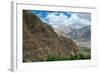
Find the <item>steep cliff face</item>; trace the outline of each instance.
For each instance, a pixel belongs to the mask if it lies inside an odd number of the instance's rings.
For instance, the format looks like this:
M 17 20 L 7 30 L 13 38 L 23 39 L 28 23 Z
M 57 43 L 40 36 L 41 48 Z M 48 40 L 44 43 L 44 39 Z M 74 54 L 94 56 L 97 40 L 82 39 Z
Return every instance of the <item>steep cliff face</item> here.
M 70 39 L 62 36 L 58 36 L 58 35 L 51 26 L 45 23 L 43 23 L 37 15 L 33 14 L 29 11 L 23 10 L 23 61 L 26 62 L 30 62 L 34 61 L 32 62 L 39 61 L 46 61 L 48 56 L 52 55 L 53 56 L 61 56 L 61 57 L 65 56 L 74 55 L 79 53 L 79 47 Z

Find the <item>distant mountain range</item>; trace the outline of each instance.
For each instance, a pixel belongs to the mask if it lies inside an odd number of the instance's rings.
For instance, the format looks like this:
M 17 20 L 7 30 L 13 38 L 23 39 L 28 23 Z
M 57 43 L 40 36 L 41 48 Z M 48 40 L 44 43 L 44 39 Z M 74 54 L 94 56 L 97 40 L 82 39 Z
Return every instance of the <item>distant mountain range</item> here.
M 91 39 L 91 26 L 89 25 L 82 28 L 78 29 L 77 29 L 73 31 L 68 34 L 72 39 L 82 41 L 90 41 Z
M 82 46 L 86 47 L 89 46 L 90 48 L 91 36 L 91 25 L 72 25 L 68 26 L 60 26 L 56 28 L 54 28 L 55 30 L 58 34 L 58 35 L 62 35 L 63 33 L 63 36 L 68 37 L 72 39 L 78 43 L 82 42 L 81 43 L 81 45 L 79 43 L 79 47 L 80 46 L 82 45 Z M 87 44 L 88 44 L 88 45 L 87 46 Z

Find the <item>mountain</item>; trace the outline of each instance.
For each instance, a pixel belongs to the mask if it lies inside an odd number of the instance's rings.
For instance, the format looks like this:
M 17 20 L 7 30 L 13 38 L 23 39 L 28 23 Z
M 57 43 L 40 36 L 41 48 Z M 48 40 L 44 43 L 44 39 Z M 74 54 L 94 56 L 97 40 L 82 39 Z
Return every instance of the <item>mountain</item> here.
M 73 24 L 73 25 L 68 25 L 68 26 L 63 25 L 63 26 L 53 27 L 55 31 L 59 36 L 61 32 L 66 36 L 67 35 L 67 36 L 71 36 L 71 38 L 76 39 L 76 38 L 79 39 L 79 36 L 80 38 L 83 37 L 83 38 L 86 38 L 89 39 L 91 37 L 89 36 L 90 35 L 90 27 L 89 27 L 90 25 L 82 25 L 81 24 L 79 25 L 77 24 L 77 25 L 75 24 L 75 25 Z M 87 34 L 89 35 L 87 36 Z M 89 34 L 88 33 L 89 33 Z M 82 35 L 81 34 L 82 34 Z
M 69 33 L 70 37 L 75 40 L 84 41 L 90 41 L 91 39 L 91 26 L 89 25 L 90 26 L 86 26 L 82 28 L 75 30 Z
M 73 30 L 70 26 L 66 26 L 64 25 L 62 26 L 63 25 L 57 27 L 53 27 L 55 31 L 55 32 L 59 34 L 59 32 L 64 32 L 64 34 L 66 34 L 72 31 Z
M 82 24 L 72 24 L 70 25 L 71 27 L 76 29 L 80 29 L 86 26 L 90 26 L 90 24 L 84 24 L 80 23 Z
M 91 42 L 90 44 L 91 40 L 91 25 L 83 26 L 79 28 L 77 28 L 73 26 L 69 25 L 71 26 L 62 26 L 54 28 L 55 32 L 59 35 L 64 35 L 62 36 L 68 37 L 75 41 L 76 42 L 78 46 L 86 47 L 90 48 L 91 46 Z
M 66 35 L 67 37 L 69 35 L 70 38 L 74 40 L 77 44 L 79 46 L 90 48 L 91 48 L 91 26 L 89 25 L 87 26 L 86 26 L 82 28 L 75 30 Z
M 59 36 L 49 24 L 42 22 L 42 20 L 36 15 L 30 12 L 32 11 L 29 10 L 23 10 L 23 62 L 28 62 L 47 61 L 48 56 L 60 56 L 62 57 L 72 55 L 77 55 L 79 52 L 79 48 L 75 42 L 69 38 L 68 37 L 60 36 Z

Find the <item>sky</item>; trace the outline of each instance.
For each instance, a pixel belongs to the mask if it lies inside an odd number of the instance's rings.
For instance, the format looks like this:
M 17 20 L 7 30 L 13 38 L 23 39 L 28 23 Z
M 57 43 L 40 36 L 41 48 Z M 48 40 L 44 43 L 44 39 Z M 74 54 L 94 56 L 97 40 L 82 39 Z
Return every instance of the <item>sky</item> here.
M 79 13 L 75 12 L 68 12 L 54 11 L 48 11 L 36 10 L 32 10 L 32 13 L 35 14 L 40 17 L 40 19 L 44 22 L 49 24 L 54 27 L 65 26 L 69 26 L 70 25 L 76 27 L 74 28 L 79 28 L 84 26 L 91 25 L 91 14 L 89 13 L 77 12 Z

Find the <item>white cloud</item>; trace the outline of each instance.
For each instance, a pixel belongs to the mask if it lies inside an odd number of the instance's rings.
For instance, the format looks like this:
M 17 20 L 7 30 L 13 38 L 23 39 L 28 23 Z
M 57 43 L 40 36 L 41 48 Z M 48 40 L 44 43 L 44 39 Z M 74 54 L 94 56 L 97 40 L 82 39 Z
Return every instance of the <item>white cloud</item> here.
M 46 18 L 47 19 L 49 24 L 50 24 L 54 27 L 64 26 L 62 25 L 66 26 L 71 25 L 76 28 L 82 27 L 88 25 L 90 25 L 90 22 L 92 22 L 87 19 L 85 19 L 86 15 L 84 13 L 85 17 L 82 17 L 82 12 L 80 17 L 80 13 L 73 13 L 72 12 L 71 17 L 68 18 L 68 16 L 62 13 L 59 13 L 59 15 L 57 15 L 57 12 L 52 12 L 54 13 L 49 13 Z M 87 18 L 90 18 L 88 15 Z
M 87 19 L 87 20 L 91 21 L 91 13 L 77 13 L 77 16 L 81 18 Z
M 77 13 L 73 14 L 72 14 L 70 18 L 67 20 L 69 24 L 73 26 L 75 28 L 80 28 L 91 24 L 92 23 L 88 20 L 84 18 L 79 17 Z
M 54 27 L 56 27 L 60 25 L 65 25 L 67 22 L 68 18 L 69 17 L 63 14 L 64 13 L 59 13 L 59 15 L 57 15 L 57 12 L 52 12 L 54 13 L 47 14 L 49 15 L 45 18 L 48 19 L 48 23 L 52 25 Z

